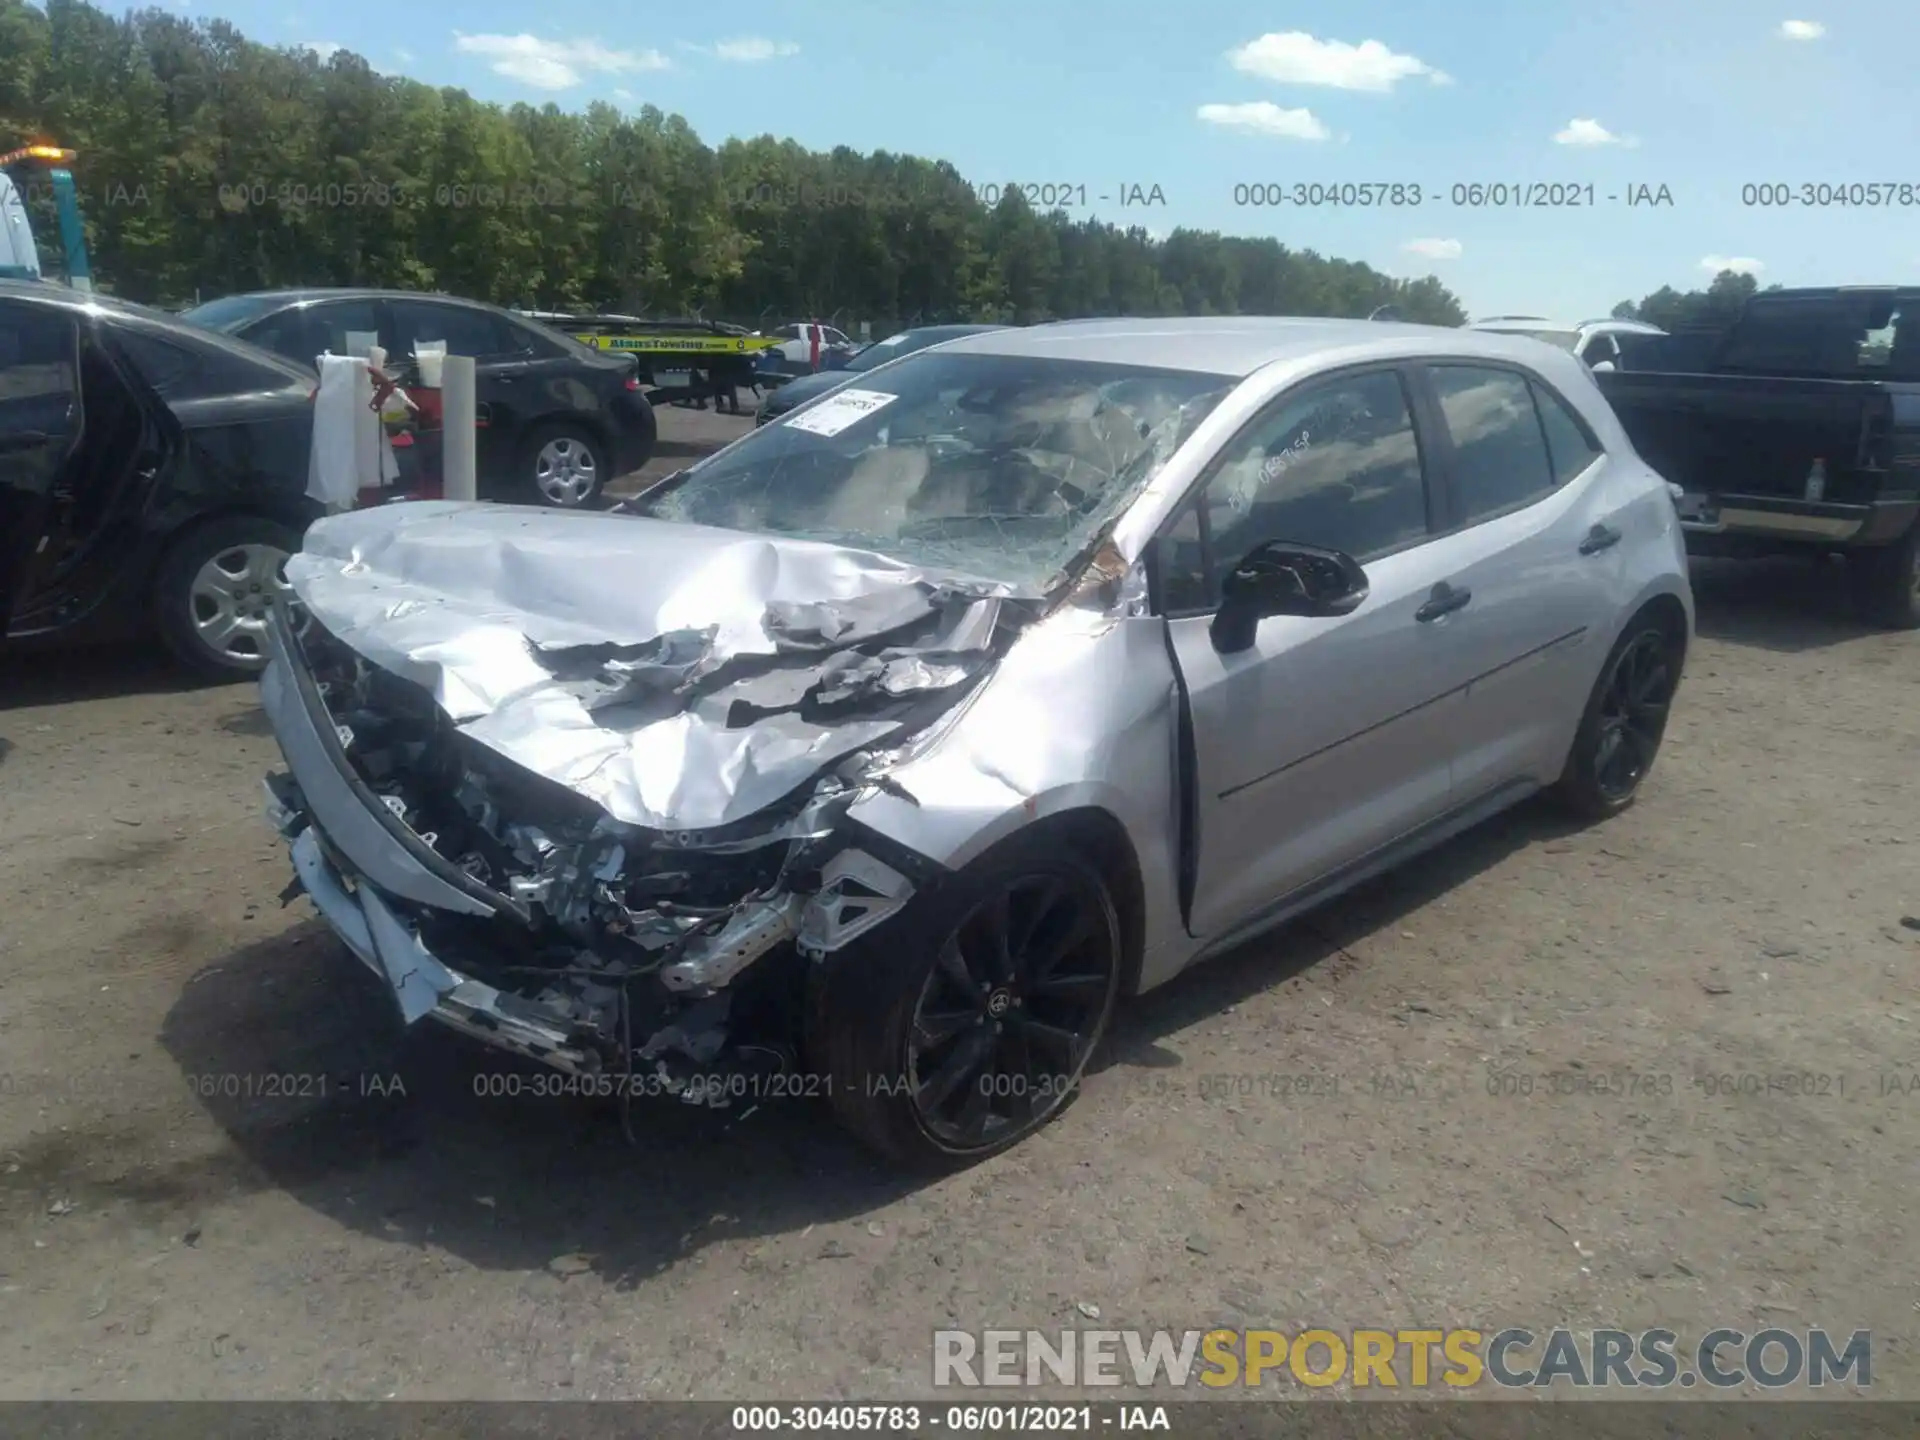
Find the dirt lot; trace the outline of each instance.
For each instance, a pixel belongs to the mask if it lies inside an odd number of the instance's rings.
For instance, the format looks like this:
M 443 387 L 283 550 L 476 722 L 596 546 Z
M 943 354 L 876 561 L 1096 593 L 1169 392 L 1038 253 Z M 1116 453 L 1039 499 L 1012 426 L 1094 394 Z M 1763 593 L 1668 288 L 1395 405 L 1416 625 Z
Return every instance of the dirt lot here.
M 1456 1326 L 1871 1327 L 1878 1394 L 1920 1395 L 1910 1343 L 1919 1302 L 1906 1209 L 1920 1147 L 1920 1057 L 1915 1051 L 1920 849 L 1919 639 L 1862 632 L 1811 568 L 1788 565 L 1702 571 L 1701 631 L 1660 766 L 1637 807 L 1603 827 L 1570 831 L 1530 808 L 1132 1006 L 1081 1099 L 1041 1137 L 966 1174 L 928 1185 L 894 1179 L 810 1106 L 788 1101 L 738 1115 L 643 1103 L 630 1149 L 607 1108 L 474 1094 L 495 1061 L 434 1033 L 397 1046 L 379 997 L 301 901 L 281 909 L 285 852 L 260 818 L 259 774 L 278 760 L 249 686 L 188 689 L 151 659 L 127 654 L 0 668 L 0 1398 L 878 1397 L 929 1392 L 932 1327 L 1105 1325 Z M 674 451 L 690 452 L 744 422 L 666 411 Z M 1285 1076 L 1296 1093 L 1201 1094 L 1213 1075 Z

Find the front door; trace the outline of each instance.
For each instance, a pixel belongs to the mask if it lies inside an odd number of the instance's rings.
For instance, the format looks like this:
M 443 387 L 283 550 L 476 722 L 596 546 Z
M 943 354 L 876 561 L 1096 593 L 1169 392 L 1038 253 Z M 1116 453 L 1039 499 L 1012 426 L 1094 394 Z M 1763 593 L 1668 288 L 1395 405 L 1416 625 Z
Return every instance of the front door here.
M 83 428 L 79 379 L 79 327 L 73 315 L 59 307 L 6 298 L 0 301 L 0 637 L 8 633 L 50 564 L 63 504 L 61 481 Z
M 1337 869 L 1361 859 L 1445 811 L 1450 794 L 1447 709 L 1460 703 L 1444 675 L 1445 614 L 1431 606 L 1433 499 L 1403 375 L 1389 367 L 1326 378 L 1282 397 L 1236 438 L 1158 543 L 1158 592 L 1186 699 L 1195 762 L 1188 919 L 1194 935 L 1226 933 Z M 1284 540 L 1344 550 L 1363 563 L 1370 597 L 1346 617 L 1264 619 L 1250 650 L 1222 655 L 1214 647 L 1210 629 L 1223 575 L 1260 542 Z

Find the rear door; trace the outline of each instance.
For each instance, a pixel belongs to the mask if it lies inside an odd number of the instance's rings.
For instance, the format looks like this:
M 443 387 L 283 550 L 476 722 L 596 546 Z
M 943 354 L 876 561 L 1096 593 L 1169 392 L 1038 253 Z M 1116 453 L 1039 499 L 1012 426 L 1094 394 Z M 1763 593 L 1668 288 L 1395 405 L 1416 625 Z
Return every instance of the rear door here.
M 389 299 L 396 358 L 410 358 L 417 343 L 443 342 L 448 354 L 471 357 L 475 362 L 477 436 L 476 465 L 484 473 L 497 473 L 511 466 L 523 427 L 547 408 L 540 376 L 532 372 L 532 349 L 507 321 L 484 309 L 415 297 Z
M 1363 369 L 1310 383 L 1279 398 L 1232 441 L 1157 543 L 1156 588 L 1186 697 L 1195 765 L 1189 924 L 1196 936 L 1221 935 L 1325 875 L 1360 859 L 1441 814 L 1449 801 L 1446 710 L 1457 704 L 1441 662 L 1449 637 L 1418 617 L 1432 590 L 1433 493 L 1403 374 L 1390 367 Z M 1287 540 L 1345 550 L 1363 563 L 1371 586 L 1368 599 L 1350 615 L 1324 618 L 1274 617 L 1261 622 L 1251 649 L 1222 656 L 1213 646 L 1210 628 L 1224 574 L 1260 542 Z
M 1578 716 L 1621 603 L 1623 522 L 1618 509 L 1645 491 L 1643 482 L 1609 485 L 1608 459 L 1582 420 L 1540 376 L 1516 366 L 1451 362 L 1425 365 L 1419 378 L 1435 420 L 1437 461 L 1446 483 L 1446 536 L 1433 547 L 1445 583 L 1468 598 L 1444 623 L 1447 642 L 1439 662 L 1464 699 L 1449 712 L 1454 800 L 1465 806 L 1514 783 L 1550 781 L 1558 774 L 1570 738 L 1569 717 Z
M 68 459 L 83 432 L 79 376 L 79 328 L 75 315 L 61 307 L 0 298 L 0 637 L 10 631 L 15 613 L 33 591 L 55 541 L 53 522 L 61 503 L 56 499 Z

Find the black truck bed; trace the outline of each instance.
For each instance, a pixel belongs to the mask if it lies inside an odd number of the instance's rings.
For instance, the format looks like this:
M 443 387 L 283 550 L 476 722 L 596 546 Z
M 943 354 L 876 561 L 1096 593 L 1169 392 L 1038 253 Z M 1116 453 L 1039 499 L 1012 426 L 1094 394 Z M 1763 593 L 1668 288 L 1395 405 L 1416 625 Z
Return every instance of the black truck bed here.
M 1664 477 L 1691 493 L 1723 497 L 1742 496 L 1836 506 L 1870 506 L 1884 499 L 1911 498 L 1920 473 L 1920 384 L 1724 374 L 1613 372 L 1594 377 L 1640 453 Z M 1816 460 L 1824 461 L 1825 479 L 1822 496 L 1811 500 L 1806 489 Z

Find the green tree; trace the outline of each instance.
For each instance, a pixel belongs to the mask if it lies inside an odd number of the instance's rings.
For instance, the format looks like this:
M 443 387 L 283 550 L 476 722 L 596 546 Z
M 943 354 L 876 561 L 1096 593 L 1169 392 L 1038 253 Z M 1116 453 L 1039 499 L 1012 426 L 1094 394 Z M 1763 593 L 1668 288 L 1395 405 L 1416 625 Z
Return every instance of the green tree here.
M 0 145 L 46 136 L 74 148 L 98 283 L 110 291 L 165 305 L 271 285 L 361 284 L 444 290 L 515 305 L 666 315 L 696 312 L 762 326 L 805 315 L 890 326 L 971 320 L 1037 321 L 1090 315 L 1217 314 L 1363 315 L 1388 302 L 1429 323 L 1463 323 L 1459 302 L 1433 277 L 1410 281 L 1264 239 L 1182 229 L 1158 240 L 1142 229 L 1036 210 L 1015 190 L 990 207 L 948 162 L 882 151 L 818 153 L 771 135 L 707 146 L 682 118 L 649 106 L 631 114 L 601 103 L 575 114 L 552 105 L 503 107 L 373 70 L 359 55 L 260 46 L 223 21 L 196 22 L 155 7 L 116 17 L 81 0 L 0 0 Z

